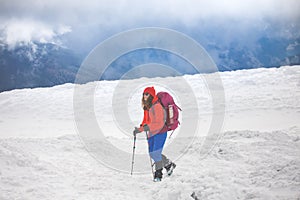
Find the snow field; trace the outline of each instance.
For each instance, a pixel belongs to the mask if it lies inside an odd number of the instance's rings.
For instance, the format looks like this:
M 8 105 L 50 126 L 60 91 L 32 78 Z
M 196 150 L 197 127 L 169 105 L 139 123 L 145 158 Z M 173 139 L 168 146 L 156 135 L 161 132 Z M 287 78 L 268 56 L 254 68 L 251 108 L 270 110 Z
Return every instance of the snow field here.
M 176 161 L 177 167 L 171 177 L 164 177 L 163 181 L 159 183 L 152 182 L 151 171 L 149 166 L 149 174 L 135 174 L 123 173 L 106 168 L 90 156 L 76 135 L 68 135 L 60 137 L 39 139 L 35 138 L 1 139 L 0 144 L 1 180 L 0 184 L 1 192 L 1 199 L 75 199 L 184 199 L 191 199 L 190 195 L 194 192 L 201 199 L 296 199 L 300 197 L 300 145 L 299 128 L 294 127 L 290 129 L 272 132 L 240 131 L 226 132 L 223 137 L 209 155 L 202 160 L 200 154 L 201 138 L 198 138 L 188 150 L 183 157 Z M 138 146 L 144 145 L 141 140 Z
M 203 80 L 203 76 L 213 80 L 216 74 L 196 75 L 185 75 L 184 79 L 190 84 L 197 101 L 199 127 L 193 142 L 180 158 L 173 158 L 171 154 L 166 154 L 177 163 L 173 176 L 164 178 L 161 183 L 153 183 L 149 162 L 142 163 L 149 169 L 149 173 L 130 176 L 131 158 L 119 160 L 127 173 L 108 168 L 95 159 L 88 151 L 77 133 L 73 107 L 74 84 L 68 84 L 47 88 L 23 89 L 0 93 L 0 199 L 139 199 L 193 199 L 189 196 L 194 192 L 201 199 L 300 199 L 300 123 L 300 66 L 288 66 L 279 68 L 244 70 L 218 73 L 222 78 L 225 96 L 225 117 L 221 136 L 211 152 L 203 157 L 202 145 L 211 123 L 212 107 L 211 98 Z M 120 150 L 132 153 L 132 137 L 129 131 L 120 130 L 116 124 L 112 108 L 113 92 L 119 81 L 103 81 L 81 85 L 87 92 L 97 85 L 95 93 L 95 115 L 108 141 Z M 142 116 L 140 105 L 140 88 L 135 88 L 128 102 L 128 109 L 131 122 L 130 127 L 139 124 Z M 144 84 L 146 80 L 152 83 L 163 81 L 176 86 L 176 77 L 171 78 L 144 79 L 134 80 L 133 84 Z M 141 135 L 137 143 L 137 154 L 147 152 L 146 142 Z M 187 106 L 184 110 L 187 120 L 193 117 L 193 106 Z M 182 145 L 192 140 L 181 134 Z M 173 145 L 172 140 L 177 137 L 176 131 L 173 138 L 167 141 L 167 145 Z M 127 94 L 120 92 L 118 98 L 122 98 Z M 180 88 L 180 93 L 185 94 L 185 88 Z M 115 151 L 107 152 L 117 156 Z M 103 152 L 109 151 L 102 146 Z M 137 162 L 135 170 L 139 170 Z

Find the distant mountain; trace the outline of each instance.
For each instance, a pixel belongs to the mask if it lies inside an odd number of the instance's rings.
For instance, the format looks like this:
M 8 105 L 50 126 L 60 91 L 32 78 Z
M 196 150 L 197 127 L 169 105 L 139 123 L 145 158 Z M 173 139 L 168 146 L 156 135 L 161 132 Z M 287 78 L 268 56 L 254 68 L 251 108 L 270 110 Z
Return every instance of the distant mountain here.
M 228 45 L 217 43 L 202 44 L 206 50 L 211 56 L 220 71 L 227 71 L 245 69 L 277 67 L 285 65 L 300 65 L 300 37 L 299 40 L 279 39 L 273 39 L 266 37 L 262 37 L 254 44 L 251 47 L 242 45 L 237 42 L 233 42 Z M 182 74 L 195 74 L 197 72 L 187 61 L 176 55 L 163 50 L 151 49 L 145 49 L 141 50 L 137 50 L 124 55 L 115 60 L 104 75 L 102 79 L 119 79 L 125 71 L 129 71 L 132 67 L 148 63 L 158 63 L 172 67 Z M 151 73 L 147 76 L 151 77 Z
M 4 44 L 0 45 L 0 92 L 20 88 L 27 88 L 51 86 L 70 82 L 74 82 L 77 70 L 79 68 L 84 56 L 77 54 L 70 49 L 53 44 L 38 43 L 36 42 L 29 45 L 21 44 L 10 50 Z M 202 44 L 207 51 L 212 57 L 220 71 L 224 71 L 265 67 L 278 67 L 284 65 L 300 65 L 300 38 L 296 40 L 281 38 L 274 39 L 266 37 L 261 37 L 257 42 L 250 47 L 234 42 L 226 45 L 221 43 L 213 42 Z M 136 66 L 148 63 L 158 63 L 174 67 L 180 74 L 194 74 L 198 72 L 187 62 L 178 56 L 162 50 L 152 49 L 144 49 L 131 52 L 120 57 L 113 62 L 100 79 L 112 80 L 121 78 L 124 73 Z
M 68 82 L 73 82 L 81 61 L 72 51 L 66 48 L 63 48 L 54 44 L 33 43 L 29 45 L 20 44 L 12 50 L 10 50 L 4 45 L 0 46 L 0 91 L 9 90 L 19 88 L 27 88 L 51 86 Z
M 211 55 L 215 61 L 220 71 L 236 70 L 241 69 L 248 69 L 264 67 L 278 67 L 284 65 L 296 65 L 300 64 L 300 37 L 295 43 L 295 40 L 283 39 L 273 39 L 265 37 L 262 37 L 253 45 L 254 47 L 241 46 L 240 44 L 236 43 L 232 43 L 228 46 L 222 46 L 222 44 L 217 45 L 213 46 L 211 45 L 207 45 L 206 50 L 209 52 L 218 52 Z

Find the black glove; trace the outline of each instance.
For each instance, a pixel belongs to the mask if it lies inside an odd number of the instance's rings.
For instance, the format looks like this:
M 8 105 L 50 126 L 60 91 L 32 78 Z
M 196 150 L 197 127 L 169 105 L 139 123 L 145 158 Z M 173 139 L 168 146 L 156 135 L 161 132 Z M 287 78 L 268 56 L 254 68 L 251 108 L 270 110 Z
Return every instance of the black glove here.
M 149 126 L 146 124 L 145 124 L 143 128 L 145 130 L 143 131 L 149 132 L 150 130 Z
M 136 126 L 133 132 L 133 135 L 136 136 L 136 134 L 141 132 Z

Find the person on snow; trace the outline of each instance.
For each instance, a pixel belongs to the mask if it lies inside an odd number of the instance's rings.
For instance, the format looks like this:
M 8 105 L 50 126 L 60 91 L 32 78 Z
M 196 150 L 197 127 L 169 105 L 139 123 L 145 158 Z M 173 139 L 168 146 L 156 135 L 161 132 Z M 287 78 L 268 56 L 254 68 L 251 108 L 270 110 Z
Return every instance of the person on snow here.
M 154 181 L 161 181 L 163 173 L 162 172 L 163 168 L 165 168 L 169 176 L 172 174 L 173 170 L 176 166 L 175 163 L 171 162 L 166 156 L 162 154 L 163 149 L 167 135 L 167 128 L 165 125 L 166 114 L 156 94 L 154 87 L 148 87 L 144 89 L 142 100 L 142 106 L 144 111 L 144 115 L 143 120 L 139 128 L 135 127 L 134 134 L 136 134 L 144 131 L 147 133 L 147 137 L 150 157 L 154 160 L 155 166 Z

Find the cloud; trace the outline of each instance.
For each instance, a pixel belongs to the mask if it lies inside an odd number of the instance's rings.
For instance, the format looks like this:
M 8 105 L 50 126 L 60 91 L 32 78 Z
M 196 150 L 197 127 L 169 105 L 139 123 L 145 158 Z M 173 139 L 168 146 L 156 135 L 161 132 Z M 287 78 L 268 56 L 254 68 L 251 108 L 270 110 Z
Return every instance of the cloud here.
M 58 0 L 44 1 L 28 0 L 24 1 L 14 0 L 2 0 L 0 3 L 0 24 L 5 24 L 5 41 L 13 45 L 19 41 L 27 41 L 31 40 L 44 41 L 53 41 L 59 35 L 73 31 L 70 35 L 78 43 L 83 42 L 87 45 L 92 38 L 96 36 L 103 39 L 111 35 L 127 29 L 148 26 L 157 26 L 171 28 L 183 26 L 188 29 L 197 29 L 197 32 L 203 25 L 203 23 L 227 26 L 229 21 L 234 30 L 246 33 L 250 30 L 256 27 L 262 29 L 268 26 L 265 22 L 265 20 L 278 22 L 278 24 L 285 24 L 290 23 L 295 25 L 295 29 L 299 27 L 300 11 L 300 0 L 262 0 L 258 1 L 248 0 L 188 0 L 184 1 L 180 0 L 154 0 L 150 1 L 130 0 L 88 0 L 84 1 L 78 0 Z M 228 32 L 226 33 L 230 37 L 232 33 Z M 18 35 L 21 31 L 22 35 Z
M 23 19 L 22 20 L 18 19 L 12 19 L 1 25 L 2 35 L 1 41 L 8 45 L 9 49 L 14 48 L 18 43 L 29 44 L 35 41 L 41 43 L 54 43 L 58 44 L 59 40 L 57 37 L 72 31 L 69 26 L 60 25 L 56 27 L 52 27 L 45 23 L 33 20 Z
M 26 1 L 12 0 L 1 1 L 0 14 L 9 17 L 38 17 L 44 20 L 53 22 L 58 21 L 73 25 L 77 23 L 93 23 L 97 22 L 101 24 L 110 24 L 115 25 L 123 22 L 132 23 L 141 20 L 152 20 L 158 22 L 158 18 L 168 21 L 176 21 L 183 22 L 187 24 L 192 24 L 197 20 L 207 18 L 223 18 L 232 17 L 241 19 L 250 18 L 260 18 L 264 16 L 275 18 L 299 19 L 299 15 L 300 2 L 297 0 L 262 0 L 258 1 L 248 0 L 188 0 L 184 1 L 178 0 L 154 0 L 150 1 L 130 0 L 88 0 L 83 2 L 80 0 L 58 0 L 44 1 L 28 0 Z

